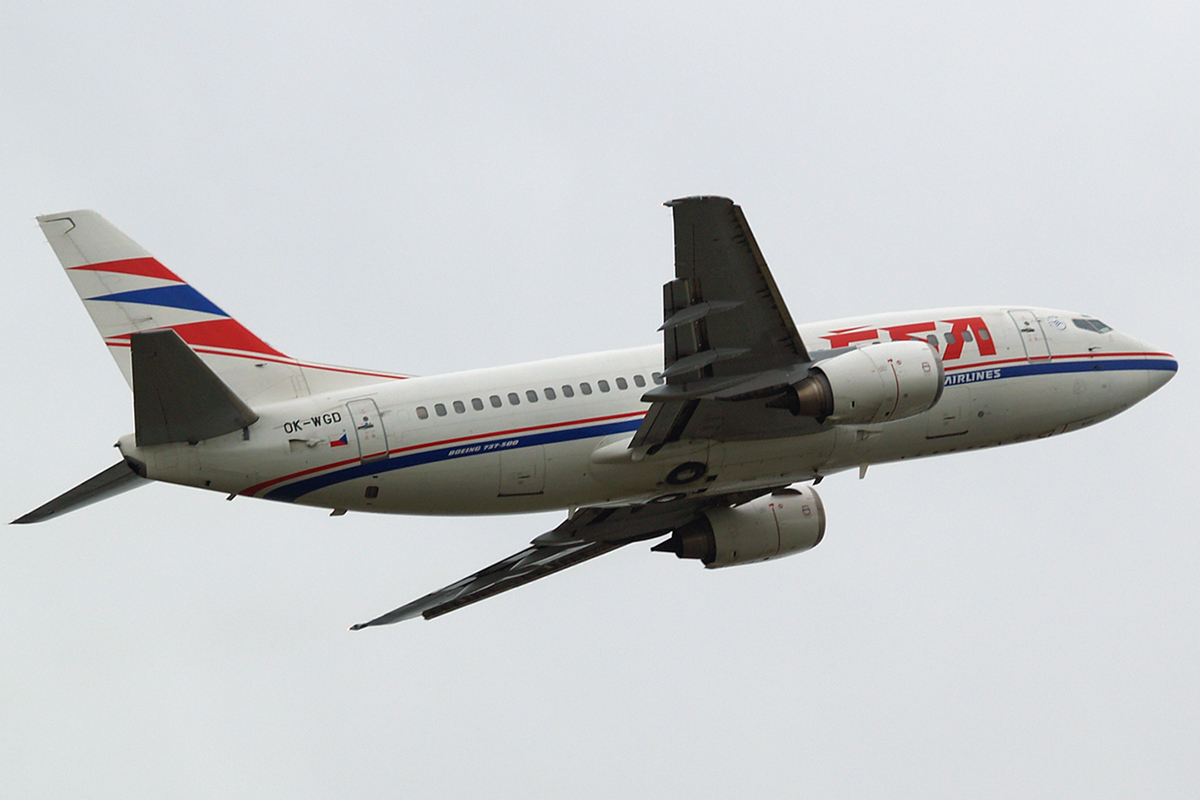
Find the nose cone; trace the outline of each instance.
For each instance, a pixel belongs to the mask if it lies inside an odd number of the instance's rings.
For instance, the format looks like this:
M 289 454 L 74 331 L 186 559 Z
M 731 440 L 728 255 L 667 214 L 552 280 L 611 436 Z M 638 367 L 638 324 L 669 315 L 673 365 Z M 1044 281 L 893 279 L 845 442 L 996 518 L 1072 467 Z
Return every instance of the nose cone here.
M 1175 376 L 1178 366 L 1177 361 L 1173 355 L 1166 353 L 1160 353 L 1148 361 L 1146 374 L 1147 386 L 1147 395 L 1157 391 Z

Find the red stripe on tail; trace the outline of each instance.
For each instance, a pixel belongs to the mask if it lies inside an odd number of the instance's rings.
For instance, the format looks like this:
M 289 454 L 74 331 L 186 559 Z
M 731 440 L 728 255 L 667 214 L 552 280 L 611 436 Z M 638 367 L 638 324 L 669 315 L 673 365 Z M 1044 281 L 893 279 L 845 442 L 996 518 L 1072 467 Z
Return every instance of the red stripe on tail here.
M 276 350 L 260 339 L 231 317 L 170 326 L 191 347 L 211 347 L 270 355 L 290 360 L 288 356 Z M 131 333 L 110 338 L 114 339 L 130 339 Z
M 69 268 L 73 270 L 101 271 L 164 279 L 184 283 L 181 279 L 155 259 L 151 257 L 138 258 L 112 261 L 108 262 L 85 265 Z

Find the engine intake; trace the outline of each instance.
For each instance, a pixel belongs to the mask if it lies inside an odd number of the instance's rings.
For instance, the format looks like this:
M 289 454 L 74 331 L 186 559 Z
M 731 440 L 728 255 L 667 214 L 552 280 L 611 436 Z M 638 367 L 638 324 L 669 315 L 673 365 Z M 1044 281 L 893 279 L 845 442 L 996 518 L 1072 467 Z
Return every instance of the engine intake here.
M 769 560 L 809 550 L 822 540 L 825 529 L 825 514 L 820 498 L 811 487 L 781 489 L 737 507 L 712 509 L 702 512 L 696 520 L 676 530 L 670 538 L 652 548 L 656 551 L 674 553 L 681 559 L 700 559 L 708 569 Z

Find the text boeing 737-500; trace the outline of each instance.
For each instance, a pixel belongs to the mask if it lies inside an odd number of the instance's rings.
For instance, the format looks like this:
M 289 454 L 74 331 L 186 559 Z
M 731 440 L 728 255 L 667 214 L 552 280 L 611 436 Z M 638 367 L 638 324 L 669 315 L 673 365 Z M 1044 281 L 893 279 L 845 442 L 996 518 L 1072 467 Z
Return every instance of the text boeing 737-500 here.
M 118 441 L 122 461 L 15 522 L 41 521 L 152 480 L 332 509 L 390 513 L 465 515 L 570 509 L 567 519 L 521 552 L 355 628 L 448 612 L 634 542 L 661 538 L 653 548 L 719 568 L 781 557 L 813 548 L 825 534 L 825 509 L 811 484 L 834 472 L 890 461 L 1006 444 L 1072 431 L 1115 415 L 1162 387 L 1177 371 L 1176 359 L 1083 314 L 1031 307 L 966 307 L 794 324 L 739 206 L 719 196 L 673 200 L 676 276 L 664 286 L 663 344 L 427 377 L 313 364 L 292 358 L 269 346 L 94 212 L 74 211 L 38 217 L 39 224 L 133 391 L 135 430 Z

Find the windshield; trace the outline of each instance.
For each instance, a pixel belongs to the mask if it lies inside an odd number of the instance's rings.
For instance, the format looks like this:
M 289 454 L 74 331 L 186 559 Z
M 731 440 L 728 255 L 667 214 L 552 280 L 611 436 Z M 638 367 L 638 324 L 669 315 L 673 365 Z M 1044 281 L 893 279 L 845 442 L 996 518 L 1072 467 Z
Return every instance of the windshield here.
M 1112 330 L 1111 327 L 1096 319 L 1076 318 L 1072 320 L 1076 327 L 1086 330 L 1098 333 L 1106 333 Z

